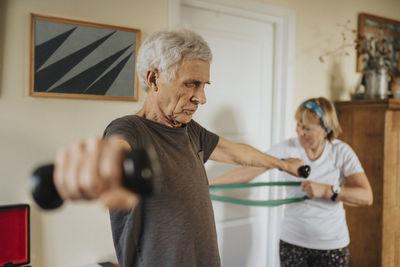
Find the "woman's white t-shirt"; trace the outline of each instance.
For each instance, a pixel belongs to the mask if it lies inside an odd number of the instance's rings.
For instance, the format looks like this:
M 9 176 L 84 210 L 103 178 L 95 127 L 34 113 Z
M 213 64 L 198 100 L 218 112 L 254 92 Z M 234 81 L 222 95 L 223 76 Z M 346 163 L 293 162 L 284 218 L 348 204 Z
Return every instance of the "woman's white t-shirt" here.
M 321 198 L 315 198 L 296 203 L 286 205 L 283 221 L 281 225 L 281 240 L 299 246 L 314 249 L 321 249 L 325 250 L 343 248 L 349 244 L 349 236 L 343 204 L 341 201 L 335 202 L 329 199 Z M 332 143 L 326 141 L 324 150 L 322 154 L 317 160 L 313 161 L 309 160 L 304 149 L 300 144 L 297 138 L 292 138 L 270 148 L 267 153 L 278 158 L 301 158 L 305 164 L 311 166 L 311 174 L 307 179 L 315 182 L 332 185 L 337 184 L 342 184 L 347 176 L 364 171 L 358 158 L 355 153 L 349 145 L 339 140 L 333 140 Z M 305 194 L 300 187 L 286 186 L 287 198 L 303 197 Z M 285 172 L 281 172 L 280 175 L 284 180 L 293 181 L 304 181 L 304 179 L 293 176 Z

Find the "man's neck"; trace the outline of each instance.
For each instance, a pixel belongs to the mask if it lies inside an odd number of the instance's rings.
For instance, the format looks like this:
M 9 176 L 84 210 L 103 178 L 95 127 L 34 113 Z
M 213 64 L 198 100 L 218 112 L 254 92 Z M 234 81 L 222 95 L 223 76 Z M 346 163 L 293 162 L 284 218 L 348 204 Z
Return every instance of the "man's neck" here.
M 183 124 L 176 121 L 172 118 L 164 115 L 159 109 L 158 111 L 158 106 L 157 104 L 152 102 L 150 97 L 148 96 L 147 95 L 144 105 L 140 111 L 136 113 L 136 115 L 161 124 L 172 128 L 179 128 L 183 126 Z

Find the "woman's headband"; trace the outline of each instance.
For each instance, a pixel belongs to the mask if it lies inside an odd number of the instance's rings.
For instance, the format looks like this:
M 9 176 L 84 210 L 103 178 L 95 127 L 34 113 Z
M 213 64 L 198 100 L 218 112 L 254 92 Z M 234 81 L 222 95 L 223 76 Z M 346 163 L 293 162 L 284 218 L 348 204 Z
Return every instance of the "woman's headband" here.
M 325 128 L 328 134 L 332 132 L 332 128 L 331 130 L 328 126 L 327 128 L 324 123 L 323 118 L 324 113 L 323 110 L 318 104 L 311 100 L 307 101 L 302 104 L 302 107 L 306 108 L 314 112 L 319 117 L 322 124 Z

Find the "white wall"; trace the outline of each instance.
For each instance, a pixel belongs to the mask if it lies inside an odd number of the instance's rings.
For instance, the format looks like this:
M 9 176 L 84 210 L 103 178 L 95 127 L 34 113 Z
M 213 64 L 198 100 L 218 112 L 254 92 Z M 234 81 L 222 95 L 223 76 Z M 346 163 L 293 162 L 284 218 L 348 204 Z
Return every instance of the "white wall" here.
M 295 107 L 306 98 L 318 96 L 324 96 L 334 100 L 350 100 L 350 93 L 354 92 L 357 83 L 361 74 L 356 72 L 356 53 L 355 49 L 350 48 L 346 50 L 350 53 L 347 57 L 344 53 L 338 53 L 328 57 L 324 64 L 319 61 L 319 56 L 336 49 L 343 44 L 341 34 L 344 29 L 337 24 L 343 24 L 350 20 L 350 25 L 352 29 L 357 29 L 357 19 L 359 13 L 367 13 L 396 20 L 400 20 L 400 0 L 394 0 L 282 0 L 260 0 L 260 1 L 293 9 L 296 11 L 296 37 L 295 60 L 295 94 L 294 103 Z
M 29 12 L 33 13 L 141 29 L 143 38 L 153 31 L 167 29 L 167 0 L 68 0 L 0 0 L 0 205 L 19 203 L 31 203 L 28 187 L 27 178 L 37 164 L 52 160 L 58 147 L 92 135 L 101 135 L 104 128 L 113 118 L 135 112 L 139 109 L 144 98 L 144 92 L 140 91 L 138 102 L 36 98 L 28 96 L 29 74 L 29 47 L 30 43 L 29 22 Z M 355 55 L 353 50 L 348 57 L 334 57 L 321 64 L 318 60 L 319 55 L 340 45 L 340 30 L 336 25 L 350 18 L 355 28 L 357 13 L 366 12 L 400 20 L 400 0 L 300 0 L 259 0 L 266 3 L 284 6 L 296 10 L 295 90 L 294 101 L 295 106 L 306 97 L 322 95 L 336 99 L 349 97 L 349 92 L 353 90 L 358 78 L 355 69 Z M 66 204 L 59 212 L 42 213 L 33 204 L 31 218 L 31 266 L 42 267 L 76 266 L 114 258 L 114 254 L 107 211 L 95 203 Z
M 139 91 L 139 102 L 83 100 L 28 97 L 29 75 L 30 21 L 29 13 L 33 13 L 141 29 L 143 38 L 153 31 L 167 29 L 167 0 L 86 0 L 82 1 L 40 0 L 0 0 L 0 129 L 0 205 L 19 203 L 31 203 L 27 180 L 30 173 L 39 163 L 51 161 L 55 155 L 58 147 L 89 136 L 102 134 L 104 128 L 113 118 L 135 112 L 141 107 L 145 93 Z M 32 265 L 38 267 L 77 266 L 115 257 L 109 225 L 108 212 L 97 204 L 68 204 L 57 212 L 42 213 L 33 204 L 31 218 L 31 247 Z

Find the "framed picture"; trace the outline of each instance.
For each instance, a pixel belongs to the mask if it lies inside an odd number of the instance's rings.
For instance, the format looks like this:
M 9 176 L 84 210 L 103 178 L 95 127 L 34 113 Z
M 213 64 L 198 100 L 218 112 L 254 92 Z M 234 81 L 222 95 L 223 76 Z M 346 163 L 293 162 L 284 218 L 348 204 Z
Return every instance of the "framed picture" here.
M 140 43 L 141 31 L 136 29 L 51 17 L 31 14 L 31 51 L 30 74 L 30 96 L 73 98 L 96 99 L 138 101 L 138 80 L 135 71 L 136 56 Z
M 400 21 L 393 20 L 364 13 L 360 13 L 358 19 L 358 37 L 360 41 L 357 56 L 357 71 L 360 72 L 365 69 L 367 62 L 366 57 L 368 57 L 369 52 L 376 53 L 377 49 L 377 43 L 381 44 L 381 49 L 386 49 L 385 57 L 389 62 L 389 72 L 396 75 L 399 75 L 400 69 Z

